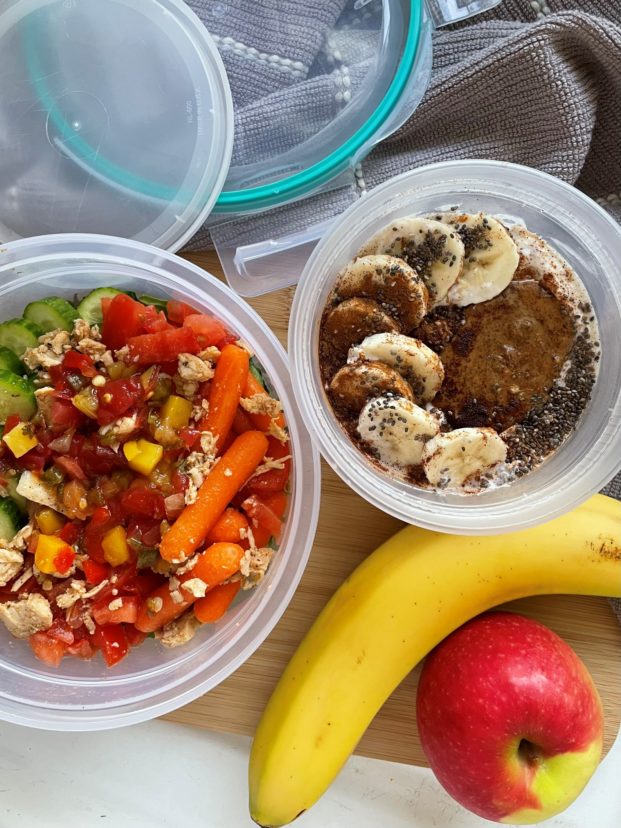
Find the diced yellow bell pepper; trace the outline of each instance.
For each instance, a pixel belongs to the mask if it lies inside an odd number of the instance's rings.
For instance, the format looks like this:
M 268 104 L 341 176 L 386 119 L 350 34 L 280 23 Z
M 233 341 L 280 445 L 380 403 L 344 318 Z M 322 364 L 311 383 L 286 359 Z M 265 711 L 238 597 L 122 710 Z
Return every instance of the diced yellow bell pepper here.
M 105 560 L 112 566 L 118 566 L 128 561 L 130 557 L 130 550 L 126 538 L 126 531 L 122 526 L 118 526 L 106 532 L 103 537 L 101 543 L 104 553 Z
M 23 456 L 29 451 L 37 446 L 39 442 L 37 438 L 34 434 L 33 426 L 29 423 L 20 423 L 3 436 L 3 440 L 16 458 Z
M 192 412 L 192 403 L 188 400 L 182 397 L 175 395 L 170 395 L 160 410 L 162 421 L 164 425 L 174 429 L 180 429 L 187 426 Z
M 46 535 L 52 535 L 63 527 L 65 523 L 65 521 L 59 513 L 49 508 L 43 508 L 36 516 L 36 522 L 40 531 Z
M 62 551 L 70 548 L 67 543 L 60 538 L 53 535 L 42 534 L 38 537 L 34 560 L 36 567 L 42 572 L 46 574 L 53 574 L 57 571 L 54 562 L 56 558 Z
M 163 448 L 162 446 L 144 439 L 140 439 L 136 441 L 129 441 L 124 444 L 123 449 L 126 458 L 130 467 L 135 471 L 146 476 L 150 475 L 162 458 L 163 454 Z

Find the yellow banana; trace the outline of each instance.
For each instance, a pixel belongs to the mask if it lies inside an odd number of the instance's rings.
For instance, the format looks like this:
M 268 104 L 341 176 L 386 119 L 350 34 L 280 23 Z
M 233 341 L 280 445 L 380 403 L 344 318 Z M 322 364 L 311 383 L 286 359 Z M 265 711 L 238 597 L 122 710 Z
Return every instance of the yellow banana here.
M 536 594 L 568 593 L 621 597 L 621 502 L 597 495 L 574 511 L 544 525 L 502 536 L 460 537 L 430 532 L 416 527 L 405 528 L 381 546 L 352 573 L 326 605 L 287 666 L 262 716 L 252 747 L 249 772 L 251 817 L 262 826 L 284 826 L 315 803 L 334 779 L 382 704 L 413 667 L 443 638 L 472 617 L 502 602 Z

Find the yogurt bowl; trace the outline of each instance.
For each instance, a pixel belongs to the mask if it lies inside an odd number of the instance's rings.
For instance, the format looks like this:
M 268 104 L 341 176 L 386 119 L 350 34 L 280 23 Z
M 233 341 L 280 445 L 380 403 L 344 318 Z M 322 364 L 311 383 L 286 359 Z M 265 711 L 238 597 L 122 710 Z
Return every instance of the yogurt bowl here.
M 430 165 L 399 176 L 381 186 L 343 213 L 311 255 L 297 290 L 290 323 L 289 345 L 296 397 L 319 450 L 344 481 L 374 505 L 403 520 L 431 529 L 459 534 L 490 534 L 514 531 L 549 520 L 574 507 L 601 488 L 621 467 L 621 366 L 617 358 L 621 344 L 621 266 L 618 255 L 621 244 L 621 228 L 591 199 L 563 182 L 535 170 L 501 162 L 470 160 Z M 392 221 L 406 216 L 457 211 L 467 213 L 483 212 L 499 218 L 507 225 L 522 224 L 548 242 L 572 267 L 587 290 L 599 328 L 601 355 L 598 377 L 591 396 L 574 431 L 556 451 L 534 470 L 504 487 L 490 488 L 470 497 L 422 488 L 389 476 L 360 452 L 336 419 L 322 383 L 317 355 L 322 314 L 339 273 L 373 235 Z
M 245 661 L 264 640 L 283 613 L 302 575 L 314 537 L 319 503 L 319 457 L 309 442 L 291 387 L 285 352 L 261 318 L 229 289 L 211 275 L 173 255 L 142 244 L 105 236 L 83 235 L 62 235 L 33 238 L 13 243 L 0 248 L 0 300 L 3 320 L 19 316 L 27 303 L 54 294 L 71 300 L 103 285 L 157 297 L 180 299 L 200 310 L 213 313 L 250 346 L 263 368 L 276 395 L 280 398 L 288 425 L 293 461 L 290 496 L 281 543 L 263 582 L 254 590 L 241 594 L 220 622 L 202 627 L 192 641 L 180 648 L 166 650 L 151 640 L 132 650 L 127 659 L 110 671 L 99 657 L 87 662 L 65 658 L 55 670 L 36 660 L 26 641 L 14 640 L 4 628 L 0 628 L 0 670 L 3 678 L 0 693 L 0 719 L 28 726 L 59 730 L 100 730 L 131 724 L 161 715 L 192 700 L 217 685 Z

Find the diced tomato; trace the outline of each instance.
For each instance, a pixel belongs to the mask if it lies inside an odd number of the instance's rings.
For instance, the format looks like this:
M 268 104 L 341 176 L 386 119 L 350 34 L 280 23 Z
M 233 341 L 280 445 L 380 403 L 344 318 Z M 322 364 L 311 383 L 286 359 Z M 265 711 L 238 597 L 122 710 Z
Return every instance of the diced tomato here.
M 49 425 L 52 430 L 56 432 L 63 432 L 73 428 L 78 428 L 84 425 L 87 418 L 72 404 L 71 399 L 61 396 L 64 392 L 55 391 L 50 404 L 49 415 Z
M 104 506 L 96 508 L 84 531 L 84 541 L 87 553 L 96 563 L 103 564 L 105 561 L 103 549 L 101 543 L 104 534 L 110 529 L 114 527 L 117 523 L 114 519 L 108 506 Z
M 108 348 L 115 350 L 122 348 L 130 338 L 143 333 L 144 306 L 140 303 L 123 294 L 118 294 L 112 298 L 109 304 L 102 304 L 103 314 L 102 339 Z
M 81 466 L 88 476 L 104 475 L 108 474 L 117 469 L 127 467 L 121 452 L 115 452 L 112 448 L 98 444 L 96 437 L 93 436 L 83 441 L 82 445 L 78 448 L 78 456 Z
M 52 451 L 44 445 L 40 444 L 16 460 L 17 465 L 24 469 L 41 472 L 52 455 Z
M 169 321 L 178 324 L 182 324 L 185 318 L 190 315 L 198 315 L 198 311 L 193 308 L 185 302 L 177 300 L 169 300 L 167 304 L 167 314 Z
M 68 546 L 62 549 L 53 559 L 53 564 L 56 571 L 62 575 L 66 575 L 69 571 L 74 562 L 76 556 L 74 550 Z
M 92 585 L 96 585 L 110 577 L 110 568 L 108 564 L 99 563 L 93 560 L 85 559 L 82 563 L 83 570 L 87 582 Z
M 289 478 L 291 469 L 291 460 L 285 460 L 282 469 L 271 469 L 258 476 L 252 478 L 243 488 L 244 493 L 264 495 L 279 492 L 283 490 Z M 274 438 L 270 437 L 266 456 L 270 457 L 277 460 L 288 456 L 290 450 L 287 443 L 284 445 Z
M 59 666 L 66 651 L 66 645 L 59 641 L 50 637 L 44 632 L 37 632 L 29 637 L 29 643 L 36 657 L 48 665 L 54 667 Z
M 60 455 L 62 456 L 55 456 L 53 462 L 59 468 L 72 479 L 87 482 L 87 477 L 77 460 L 68 456 Z
M 192 329 L 197 337 L 202 349 L 211 346 L 222 347 L 229 342 L 235 341 L 238 338 L 228 330 L 221 321 L 207 314 L 193 314 L 185 316 L 183 320 L 183 327 Z
M 175 493 L 184 493 L 188 486 L 189 482 L 188 476 L 182 473 L 175 469 L 172 476 L 171 482 Z
M 160 520 L 154 520 L 143 517 L 132 517 L 128 524 L 127 531 L 127 539 L 137 541 L 147 547 L 155 547 L 160 542 L 161 538 Z
M 139 596 L 141 600 L 147 597 L 163 583 L 162 576 L 148 570 L 142 570 L 141 574 L 137 574 L 125 583 L 122 588 L 124 594 L 129 594 Z
M 74 632 L 67 622 L 62 617 L 56 617 L 51 626 L 44 632 L 48 637 L 67 645 L 73 644 L 74 640 Z
M 265 504 L 271 509 L 278 518 L 282 520 L 287 507 L 288 501 L 289 499 L 287 495 L 283 490 L 275 493 L 265 493 L 261 498 Z
M 144 333 L 154 333 L 171 329 L 174 327 L 170 325 L 167 319 L 166 314 L 162 311 L 157 311 L 154 306 L 145 306 L 143 313 L 143 329 Z
M 193 449 L 197 444 L 200 438 L 202 432 L 197 429 L 189 427 L 185 427 L 179 430 L 179 436 L 188 449 Z
M 240 407 L 237 408 L 233 422 L 232 427 L 235 433 L 239 435 L 255 428 L 248 414 Z
M 130 357 L 130 361 L 141 364 L 149 364 L 160 363 L 175 360 L 180 353 L 198 353 L 202 348 L 197 337 L 192 329 L 186 327 L 161 332 L 130 337 L 127 341 Z
M 130 515 L 140 515 L 161 520 L 165 515 L 164 497 L 160 492 L 142 485 L 134 485 L 121 494 L 120 501 L 121 507 L 125 514 Z
M 15 428 L 21 421 L 20 416 L 15 414 L 10 414 L 6 419 L 4 426 L 4 433 L 6 434 Z
M 90 378 L 94 377 L 97 373 L 92 358 L 88 355 L 75 350 L 71 350 L 65 353 L 62 364 L 64 369 L 71 371 L 76 371 L 85 377 Z
M 257 547 L 260 548 L 267 546 L 268 542 L 272 537 L 271 531 L 262 526 L 252 528 L 254 541 Z
M 132 647 L 138 646 L 143 643 L 146 638 L 146 634 L 138 630 L 132 625 L 128 625 L 124 628 L 125 630 L 126 636 L 129 646 Z
M 73 545 L 78 539 L 80 531 L 79 527 L 74 523 L 68 522 L 58 531 L 57 535 L 69 545 Z
M 95 655 L 96 651 L 92 645 L 88 638 L 81 638 L 80 640 L 76 639 L 71 645 L 67 645 L 66 650 L 67 654 L 86 660 L 90 660 Z
M 279 518 L 265 502 L 256 495 L 252 495 L 240 504 L 250 520 L 253 533 L 255 529 L 262 528 L 270 532 L 270 535 L 278 539 L 281 529 L 281 521 Z
M 136 621 L 140 599 L 136 596 L 119 596 L 122 604 L 118 609 L 110 609 L 108 601 L 104 602 L 100 601 L 93 605 L 92 610 L 92 614 L 95 622 L 100 625 L 127 623 L 132 624 Z
M 101 625 L 95 624 L 95 631 L 91 637 L 93 642 L 97 648 L 101 650 L 104 659 L 107 665 L 111 667 L 122 660 L 127 655 L 129 648 L 126 634 L 124 628 L 118 624 Z
M 130 409 L 139 405 L 144 400 L 144 391 L 138 373 L 129 378 L 108 381 L 103 387 L 97 389 L 99 402 L 97 417 L 98 422 L 103 425 L 109 424 L 118 418 L 126 414 Z M 162 334 L 155 334 L 152 336 L 159 336 Z

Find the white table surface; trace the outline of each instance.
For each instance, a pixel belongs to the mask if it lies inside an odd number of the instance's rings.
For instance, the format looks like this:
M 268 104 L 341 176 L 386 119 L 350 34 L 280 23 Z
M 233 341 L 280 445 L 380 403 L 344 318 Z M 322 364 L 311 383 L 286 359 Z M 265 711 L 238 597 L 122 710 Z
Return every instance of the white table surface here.
M 85 734 L 59 734 L 0 724 L 0 828 L 191 828 L 252 828 L 248 814 L 246 778 L 249 738 L 225 736 L 171 723 L 157 721 L 119 730 Z M 295 823 L 297 828 L 481 828 L 492 824 L 467 814 L 442 791 L 429 770 L 354 757 L 321 801 Z M 619 828 L 621 824 L 621 738 L 616 743 L 577 802 L 561 816 L 545 823 L 548 828 Z

